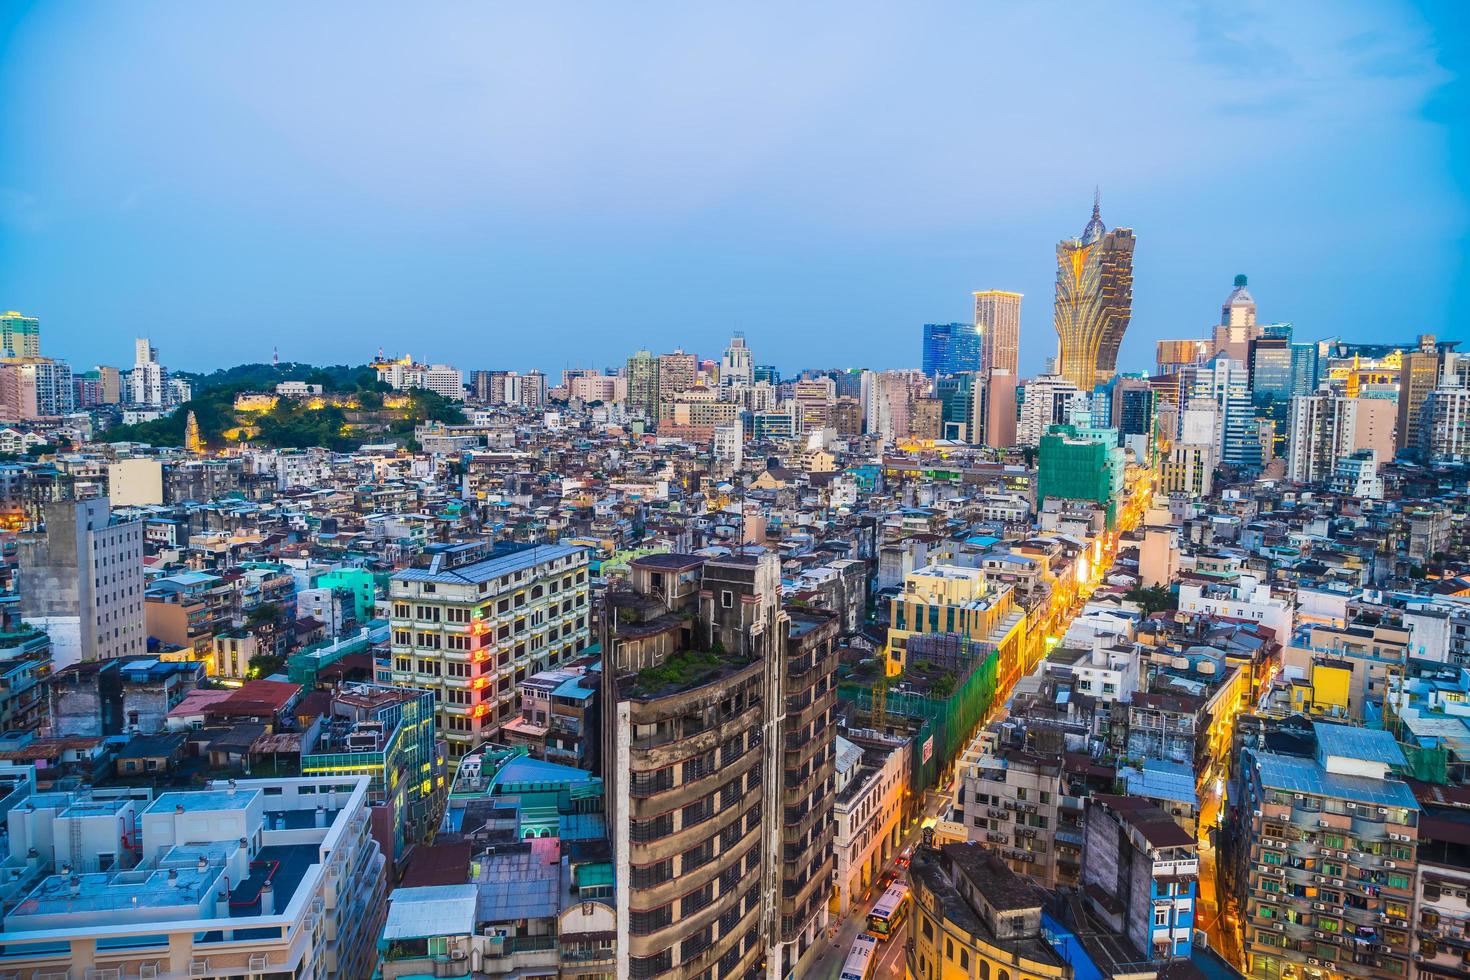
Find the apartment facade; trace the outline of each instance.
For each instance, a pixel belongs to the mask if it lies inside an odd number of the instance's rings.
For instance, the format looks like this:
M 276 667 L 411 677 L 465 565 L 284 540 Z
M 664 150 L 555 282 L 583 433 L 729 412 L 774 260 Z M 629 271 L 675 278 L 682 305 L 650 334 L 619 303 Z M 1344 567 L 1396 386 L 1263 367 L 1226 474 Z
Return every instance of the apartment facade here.
M 536 546 L 501 554 L 479 542 L 428 547 L 419 566 L 395 573 L 389 585 L 391 681 L 394 685 L 435 691 L 437 722 L 452 762 L 495 734 L 500 726 L 517 714 L 516 685 L 530 675 L 560 664 L 584 650 L 590 637 L 587 550 L 565 545 Z

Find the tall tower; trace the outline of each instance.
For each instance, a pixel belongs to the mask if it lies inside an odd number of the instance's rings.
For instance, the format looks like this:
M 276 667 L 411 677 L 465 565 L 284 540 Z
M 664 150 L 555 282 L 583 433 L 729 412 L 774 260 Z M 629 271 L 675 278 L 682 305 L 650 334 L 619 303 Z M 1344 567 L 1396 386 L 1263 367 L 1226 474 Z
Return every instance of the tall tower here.
M 1263 335 L 1263 329 L 1257 322 L 1257 305 L 1247 287 L 1249 279 L 1243 274 L 1234 278 L 1232 291 L 1223 304 L 1220 323 L 1212 329 L 1212 353 L 1226 352 L 1233 359 L 1248 364 L 1250 343 Z
M 1018 374 L 1019 329 L 1022 293 L 996 290 L 974 292 L 975 305 L 974 326 L 980 337 L 982 370 L 988 371 L 997 369 L 1009 372 L 1013 376 Z
M 1060 340 L 1056 371 L 1080 390 L 1090 392 L 1097 383 L 1108 381 L 1115 372 L 1116 356 L 1131 316 L 1132 262 L 1135 240 L 1131 228 L 1106 229 L 1100 217 L 1100 198 L 1095 195 L 1093 213 L 1080 238 L 1060 241 L 1056 247 L 1057 269 L 1055 308 L 1055 326 Z
M 737 332 L 732 338 L 729 345 L 725 350 L 721 361 L 719 383 L 722 390 L 737 386 L 751 386 L 754 382 L 753 358 L 752 353 L 746 344 L 742 333 Z

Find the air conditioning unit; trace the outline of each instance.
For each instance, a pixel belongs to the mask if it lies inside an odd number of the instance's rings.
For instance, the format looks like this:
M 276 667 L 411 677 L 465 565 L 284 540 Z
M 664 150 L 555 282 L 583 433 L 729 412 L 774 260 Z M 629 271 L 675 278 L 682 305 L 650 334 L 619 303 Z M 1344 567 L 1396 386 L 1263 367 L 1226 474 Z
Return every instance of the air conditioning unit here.
M 1348 853 L 1344 851 L 1336 851 L 1336 857 L 1340 859 L 1345 859 L 1348 857 Z
M 1343 887 L 1345 883 L 1343 879 L 1339 878 L 1333 880 L 1333 884 L 1338 887 Z
M 1321 966 L 1321 961 L 1316 958 L 1308 958 L 1308 964 L 1312 966 Z
M 1386 807 L 1379 807 L 1377 811 L 1379 815 L 1387 815 L 1388 811 Z
M 1322 931 L 1314 931 L 1313 936 L 1317 939 L 1326 939 L 1328 934 Z
M 1348 802 L 1346 807 L 1350 810 L 1356 810 L 1358 805 L 1354 802 Z
M 1328 907 L 1323 903 L 1313 903 L 1312 906 L 1313 910 L 1318 911 L 1325 911 Z
M 1390 869 L 1397 869 L 1397 864 L 1392 861 L 1385 860 L 1383 864 L 1384 867 Z
M 1304 800 L 1305 798 L 1304 794 L 1298 793 L 1293 797 L 1297 800 Z
M 1325 819 L 1319 819 L 1318 824 L 1319 828 L 1329 828 L 1331 825 L 1329 821 Z

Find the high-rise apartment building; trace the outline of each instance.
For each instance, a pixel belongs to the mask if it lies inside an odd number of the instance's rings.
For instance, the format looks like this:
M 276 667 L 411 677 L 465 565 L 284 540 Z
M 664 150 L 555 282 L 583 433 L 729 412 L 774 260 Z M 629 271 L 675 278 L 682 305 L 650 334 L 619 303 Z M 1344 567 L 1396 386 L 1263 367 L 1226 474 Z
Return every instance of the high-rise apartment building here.
M 1056 248 L 1057 271 L 1055 305 L 1055 325 L 1059 339 L 1056 371 L 1081 391 L 1090 392 L 1097 383 L 1109 380 L 1114 374 L 1118 350 L 1131 316 L 1132 264 L 1135 239 L 1131 228 L 1106 229 L 1100 217 L 1100 203 L 1095 199 L 1093 213 L 1080 238 L 1060 241 Z
M 1422 408 L 1430 393 L 1439 385 L 1441 368 L 1443 360 L 1433 335 L 1420 335 L 1418 349 L 1404 352 L 1401 358 L 1397 412 L 1397 450 L 1416 453 L 1421 449 Z
M 147 649 L 144 604 L 143 529 L 139 520 L 114 523 L 107 497 L 76 501 L 55 501 L 44 504 L 45 532 L 18 539 L 18 577 L 22 617 L 50 633 L 55 666 L 59 669 L 82 661 L 146 655 Z
M 780 564 L 774 556 L 720 558 L 665 554 L 631 561 L 628 589 L 609 592 L 602 642 L 607 815 L 615 863 L 618 977 L 772 977 L 797 976 L 820 949 L 833 873 L 832 843 L 834 830 L 836 613 L 786 611 L 780 605 Z
M 506 371 L 488 370 L 473 370 L 470 376 L 470 387 L 473 397 L 478 401 L 488 405 L 497 405 L 504 404 L 506 400 L 505 387 Z
M 1296 397 L 1291 400 L 1286 443 L 1287 478 L 1296 482 L 1308 483 L 1325 482 L 1332 477 L 1338 460 L 1361 450 L 1373 449 L 1382 458 L 1391 458 L 1393 447 L 1394 403 L 1383 399 L 1357 398 L 1321 393 Z
M 1075 413 L 1084 409 L 1088 400 L 1087 395 L 1066 379 L 1058 375 L 1040 375 L 1026 382 L 1018 398 L 1019 406 L 1016 430 L 1016 445 L 1036 446 L 1051 425 L 1068 424 L 1074 421 Z
M 426 368 L 423 375 L 423 387 L 440 395 L 445 398 L 456 401 L 462 401 L 465 397 L 464 379 L 461 371 L 449 365 L 435 364 Z
M 392 684 L 434 691 L 437 699 L 437 723 L 454 761 L 491 736 L 518 711 L 516 685 L 530 675 L 559 664 L 583 651 L 589 639 L 587 552 L 580 547 L 541 545 L 498 553 L 482 542 L 428 546 L 416 567 L 395 573 L 390 581 Z
M 970 371 L 943 376 L 935 383 L 936 396 L 941 406 L 941 438 L 978 445 L 982 442 L 984 427 L 985 397 L 985 385 L 978 372 Z
M 1234 815 L 1220 824 L 1231 831 L 1232 869 L 1242 910 L 1245 975 L 1255 978 L 1301 976 L 1360 978 L 1413 977 L 1410 953 L 1413 940 L 1419 806 L 1409 786 L 1390 771 L 1407 763 L 1392 732 L 1318 722 L 1307 730 L 1264 731 L 1250 737 L 1240 755 L 1240 791 L 1231 793 Z
M 1162 462 L 1160 489 L 1164 494 L 1200 498 L 1208 497 L 1212 489 L 1215 452 L 1213 445 L 1208 443 L 1173 442 Z
M 981 364 L 981 340 L 976 327 L 966 323 L 949 323 L 945 324 L 925 324 L 923 328 L 922 369 L 925 375 L 930 377 L 966 371 L 979 371 Z
M 76 392 L 70 367 L 65 362 L 38 356 L 0 358 L 0 417 L 11 419 L 34 419 L 60 416 L 74 411 Z
M 1019 372 L 1019 354 L 1020 320 L 1022 293 L 996 290 L 975 291 L 974 327 L 980 339 L 981 351 L 981 370 L 1005 370 L 1016 376 Z
M 1470 388 L 1458 387 L 1442 387 L 1431 391 L 1421 407 L 1419 457 L 1428 462 L 1463 462 L 1470 458 Z
M 719 384 L 722 389 L 751 385 L 755 382 L 752 352 L 746 345 L 743 334 L 736 333 L 723 353 L 719 373 Z
M 16 311 L 8 311 L 0 314 L 0 357 L 40 357 L 40 331 L 38 318 L 25 316 Z
M 658 361 L 658 374 L 660 398 L 666 402 L 675 394 L 686 391 L 695 386 L 698 372 L 698 360 L 695 354 L 686 353 L 681 349 L 676 349 L 674 352 L 660 355 Z
M 656 423 L 659 418 L 659 359 L 647 350 L 640 350 L 628 359 L 627 368 L 628 389 L 626 404 L 630 413 L 643 416 L 647 421 Z

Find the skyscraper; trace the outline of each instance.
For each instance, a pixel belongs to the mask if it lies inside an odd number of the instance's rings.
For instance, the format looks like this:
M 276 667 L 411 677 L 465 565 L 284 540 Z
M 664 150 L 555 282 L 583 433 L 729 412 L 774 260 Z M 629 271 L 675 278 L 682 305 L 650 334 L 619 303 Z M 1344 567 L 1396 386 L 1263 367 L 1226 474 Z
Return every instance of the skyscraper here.
M 1059 338 L 1057 372 L 1082 391 L 1091 391 L 1098 382 L 1108 380 L 1114 373 L 1118 349 L 1131 317 L 1132 263 L 1135 240 L 1131 228 L 1106 229 L 1100 217 L 1100 201 L 1095 197 L 1093 213 L 1080 238 L 1060 241 L 1056 247 L 1057 271 L 1055 306 L 1055 325 Z
M 1441 354 L 1433 335 L 1420 335 L 1418 350 L 1404 352 L 1401 361 L 1397 415 L 1397 447 L 1400 451 L 1419 452 L 1421 442 L 1422 408 L 1429 395 L 1438 385 L 1442 360 Z
M 1231 292 L 1223 304 L 1220 323 L 1213 328 L 1212 353 L 1226 352 L 1232 359 L 1244 362 L 1248 359 L 1250 342 L 1260 336 L 1263 329 L 1256 324 L 1256 303 L 1247 288 L 1247 276 L 1237 275 Z
M 981 366 L 983 370 L 1005 370 L 1016 376 L 1018 372 L 1019 332 L 1022 293 L 996 290 L 974 292 L 975 305 L 974 326 L 980 338 L 981 352 Z
M 963 323 L 925 324 L 923 330 L 922 369 L 926 376 L 932 376 L 979 370 L 981 365 L 981 339 L 974 326 Z
M 719 382 L 721 389 L 728 389 L 735 386 L 751 386 L 754 382 L 753 356 L 741 333 L 736 333 L 725 350 L 721 361 Z

